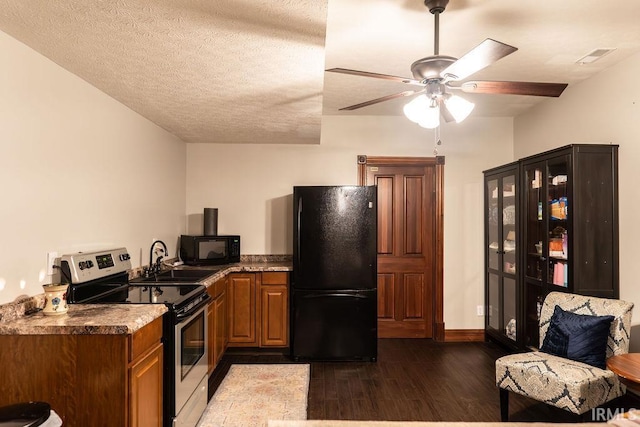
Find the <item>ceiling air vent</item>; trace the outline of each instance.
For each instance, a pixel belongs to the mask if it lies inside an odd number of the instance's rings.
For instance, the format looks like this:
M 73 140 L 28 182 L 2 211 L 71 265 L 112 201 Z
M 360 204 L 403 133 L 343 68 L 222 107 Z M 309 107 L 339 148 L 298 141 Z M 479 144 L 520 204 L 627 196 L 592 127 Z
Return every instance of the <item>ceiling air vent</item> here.
M 613 48 L 598 48 L 600 49 L 595 49 L 576 61 L 576 63 L 581 65 L 584 64 L 592 63 L 596 61 L 617 49 Z

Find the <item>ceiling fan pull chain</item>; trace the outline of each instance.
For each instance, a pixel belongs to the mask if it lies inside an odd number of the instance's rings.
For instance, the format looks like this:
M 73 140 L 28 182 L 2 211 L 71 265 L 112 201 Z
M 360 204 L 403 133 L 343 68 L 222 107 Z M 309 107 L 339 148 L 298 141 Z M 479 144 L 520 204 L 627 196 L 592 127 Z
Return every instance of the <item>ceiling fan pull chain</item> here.
M 434 146 L 434 150 L 433 152 L 434 156 L 438 156 L 438 148 L 442 143 L 440 137 L 440 125 L 438 125 L 434 130 L 434 142 L 435 142 Z

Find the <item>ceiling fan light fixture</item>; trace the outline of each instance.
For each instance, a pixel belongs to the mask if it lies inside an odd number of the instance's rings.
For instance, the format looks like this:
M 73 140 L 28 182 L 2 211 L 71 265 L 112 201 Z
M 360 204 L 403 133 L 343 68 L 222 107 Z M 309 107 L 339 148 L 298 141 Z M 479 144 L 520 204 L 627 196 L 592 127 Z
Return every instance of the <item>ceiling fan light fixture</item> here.
M 425 110 L 429 108 L 430 102 L 426 95 L 420 95 L 409 102 L 403 107 L 403 111 L 406 117 L 410 120 L 415 123 L 419 123 Z
M 436 128 L 439 124 L 439 108 L 436 100 L 425 95 L 421 95 L 408 102 L 403 108 L 404 113 L 408 119 L 422 127 L 431 129 Z
M 459 123 L 466 119 L 473 110 L 475 106 L 475 104 L 463 98 L 456 95 L 451 95 L 444 100 L 445 105 L 447 109 L 451 114 L 457 123 Z
M 422 111 L 418 125 L 424 128 L 430 129 L 434 129 L 440 126 L 440 107 L 436 98 L 430 98 L 429 101 L 429 107 Z
M 420 120 L 418 121 L 418 125 L 424 128 L 431 129 L 437 128 L 440 124 L 440 118 L 439 120 L 440 112 L 439 107 L 436 103 L 427 108 L 422 112 Z

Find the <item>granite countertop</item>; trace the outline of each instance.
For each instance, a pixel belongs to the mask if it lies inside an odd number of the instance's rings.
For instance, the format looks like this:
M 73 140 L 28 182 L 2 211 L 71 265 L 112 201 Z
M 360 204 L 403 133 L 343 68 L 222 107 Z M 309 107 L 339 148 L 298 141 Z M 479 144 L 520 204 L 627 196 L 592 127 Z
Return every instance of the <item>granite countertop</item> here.
M 0 323 L 0 335 L 56 335 L 65 334 L 69 335 L 84 334 L 131 334 L 153 321 L 167 312 L 167 307 L 162 304 L 69 304 L 67 314 L 51 316 L 45 315 L 40 311 L 6 323 Z
M 208 287 L 218 280 L 224 278 L 227 274 L 242 272 L 288 272 L 293 270 L 292 262 L 287 260 L 279 261 L 264 261 L 258 260 L 256 261 L 244 261 L 239 263 L 220 266 L 197 266 L 199 267 L 183 266 L 178 267 L 175 269 L 198 269 L 202 270 L 213 269 L 221 269 L 199 282 Z
M 67 313 L 59 316 L 45 316 L 41 310 L 44 304 L 44 296 L 41 294 L 12 303 L 0 306 L 0 335 L 42 335 L 65 334 L 131 334 L 167 312 L 167 308 L 162 304 L 69 304 Z M 284 256 L 243 256 L 240 263 L 217 266 L 203 266 L 199 267 L 181 266 L 176 269 L 219 269 L 216 273 L 199 282 L 208 287 L 220 279 L 231 273 L 244 272 L 282 272 L 293 271 L 291 256 Z

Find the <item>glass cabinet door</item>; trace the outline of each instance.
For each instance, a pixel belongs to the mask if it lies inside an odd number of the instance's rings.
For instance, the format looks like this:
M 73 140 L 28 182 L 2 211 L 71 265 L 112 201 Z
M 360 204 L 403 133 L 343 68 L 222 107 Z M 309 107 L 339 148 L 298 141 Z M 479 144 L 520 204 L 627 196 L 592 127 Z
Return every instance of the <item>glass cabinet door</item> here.
M 502 292 L 502 332 L 509 339 L 515 342 L 517 337 L 516 329 L 517 317 L 517 297 L 516 280 L 515 276 L 517 267 L 516 260 L 516 236 L 517 216 L 516 195 L 516 174 L 511 174 L 503 177 L 502 182 L 502 231 L 501 235 L 502 241 L 502 262 L 501 266 L 503 275 Z
M 517 308 L 518 303 L 516 271 L 517 267 L 516 235 L 517 223 L 517 203 L 516 184 L 517 176 L 516 171 L 497 174 L 493 177 L 488 177 L 486 181 L 486 206 L 487 210 L 486 237 L 487 282 L 486 327 L 503 338 L 507 338 L 515 343 L 517 338 L 516 327 L 518 312 Z
M 556 159 L 552 159 L 548 163 L 547 185 L 548 193 L 548 214 L 546 218 L 548 234 L 546 245 L 548 252 L 547 284 L 568 288 L 568 277 L 569 271 L 567 262 L 568 258 L 568 244 L 569 238 L 568 234 L 569 206 L 567 187 L 569 156 L 563 156 Z
M 488 269 L 487 273 L 486 318 L 486 327 L 499 332 L 501 323 L 500 314 L 501 298 L 499 268 L 501 247 L 499 240 L 501 218 L 499 215 L 501 211 L 499 203 L 499 179 L 495 179 L 487 180 L 486 184 L 487 210 L 487 240 L 488 244 L 486 256 Z
M 524 257 L 525 327 L 524 345 L 533 349 L 538 347 L 540 310 L 545 294 L 559 287 L 567 288 L 569 270 L 567 261 L 569 246 L 568 223 L 570 215 L 570 208 L 567 179 L 568 181 L 570 156 L 557 156 L 542 162 L 525 165 L 523 169 L 525 183 L 523 226 L 524 237 L 523 244 Z
M 544 163 L 532 165 L 525 168 L 525 176 L 527 187 L 525 198 L 526 219 L 524 224 L 526 237 L 525 248 L 526 267 L 525 274 L 526 278 L 536 280 L 549 285 L 567 287 L 568 281 L 568 270 L 567 263 L 569 240 L 567 222 L 569 218 L 570 206 L 567 189 L 567 182 L 569 162 L 569 156 L 561 156 Z
M 502 183 L 502 247 L 503 263 L 501 267 L 503 272 L 516 275 L 516 214 L 517 210 L 516 201 L 516 179 L 515 175 L 508 175 L 503 178 Z
M 525 277 L 542 282 L 546 261 L 546 241 L 545 234 L 546 208 L 547 200 L 545 186 L 545 172 L 544 164 L 528 166 L 525 170 L 525 181 L 526 185 L 525 204 L 525 219 L 524 223 L 526 240 L 524 243 L 525 261 Z
M 499 236 L 499 212 L 498 179 L 487 180 L 487 207 L 488 211 L 486 214 L 488 219 L 487 224 L 487 232 L 489 245 L 487 249 L 487 256 L 488 268 L 495 270 L 498 270 L 500 249 Z

